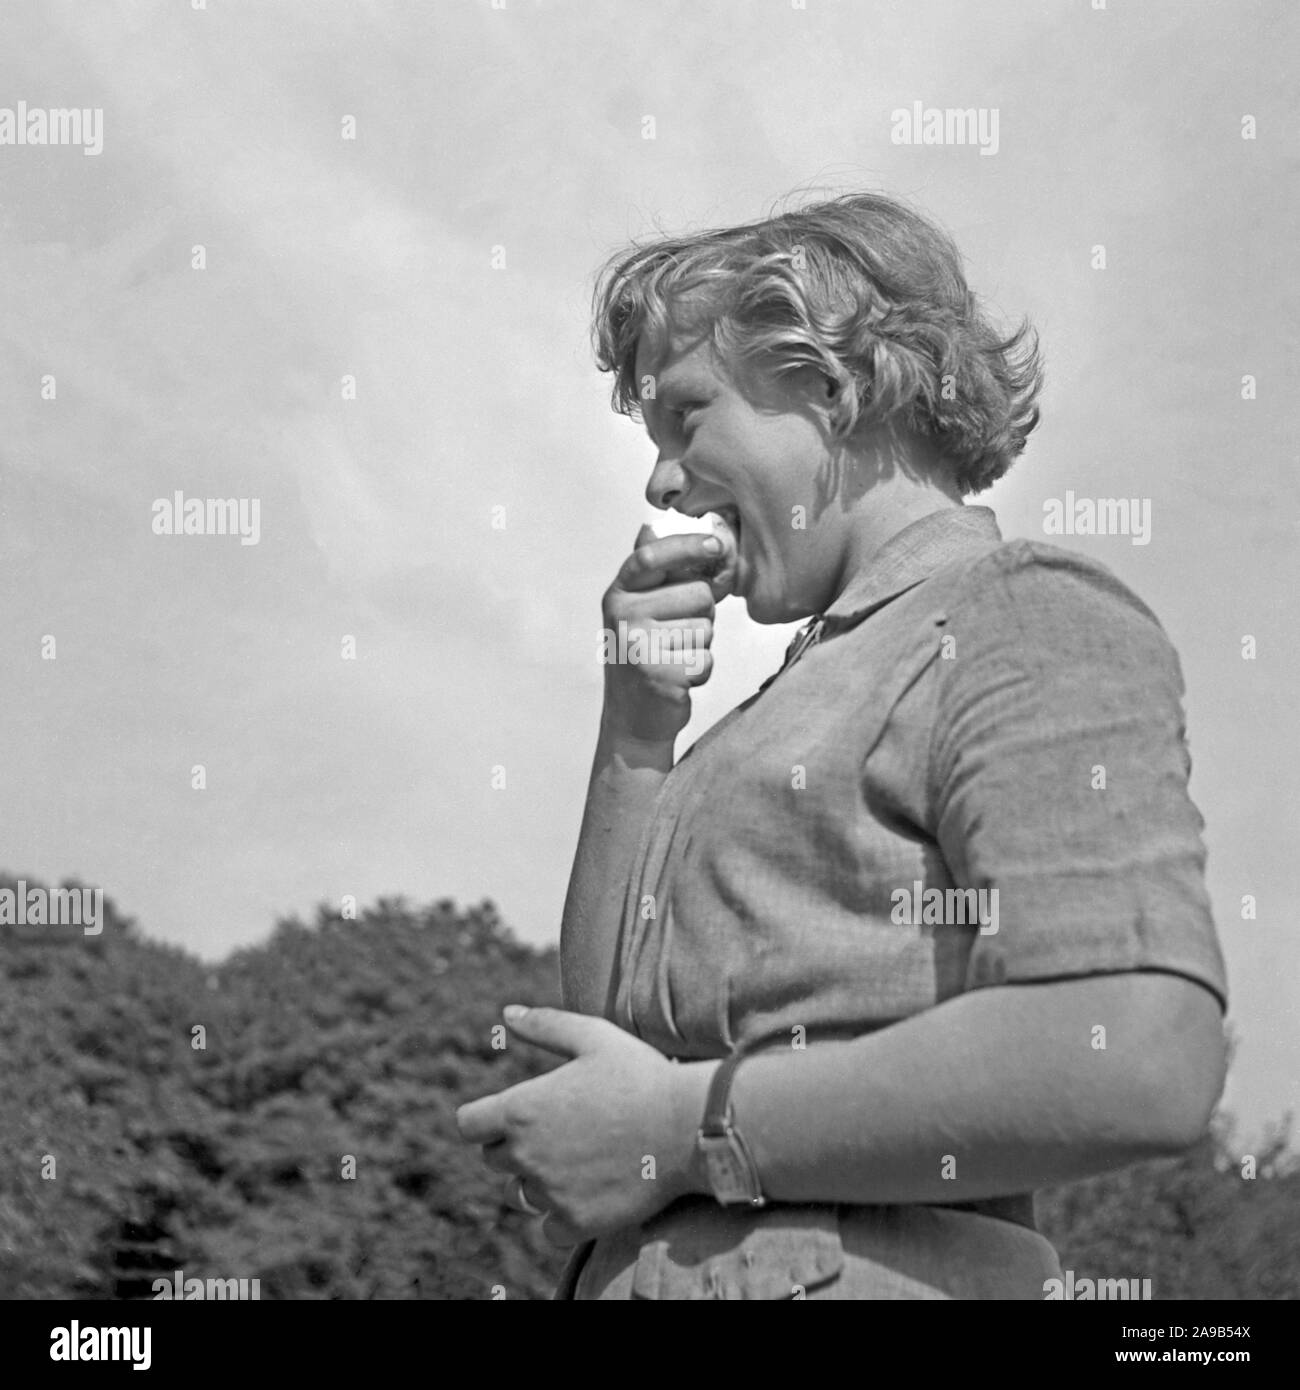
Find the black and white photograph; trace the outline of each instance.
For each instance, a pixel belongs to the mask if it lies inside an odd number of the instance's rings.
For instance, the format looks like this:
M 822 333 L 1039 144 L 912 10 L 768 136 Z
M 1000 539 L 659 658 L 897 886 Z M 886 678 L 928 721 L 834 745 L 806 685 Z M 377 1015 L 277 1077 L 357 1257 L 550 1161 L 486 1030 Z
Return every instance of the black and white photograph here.
M 1298 526 L 1296 6 L 1264 0 L 4 0 L 0 54 L 0 692 L 6 752 L 0 818 L 0 1300 L 30 1367 L 85 1360 L 169 1376 L 236 1368 L 255 1337 L 303 1344 L 300 1372 L 338 1370 L 382 1325 L 360 1302 L 975 1301 L 971 1321 L 904 1311 L 895 1336 L 1004 1343 L 1011 1364 L 1252 1363 L 1282 1354 L 1275 1305 L 1300 1298 L 1300 950 L 1295 928 L 1300 742 L 1293 730 Z M 383 1333 L 398 1355 L 443 1325 L 420 1314 Z M 331 1316 L 245 1305 L 340 1304 Z

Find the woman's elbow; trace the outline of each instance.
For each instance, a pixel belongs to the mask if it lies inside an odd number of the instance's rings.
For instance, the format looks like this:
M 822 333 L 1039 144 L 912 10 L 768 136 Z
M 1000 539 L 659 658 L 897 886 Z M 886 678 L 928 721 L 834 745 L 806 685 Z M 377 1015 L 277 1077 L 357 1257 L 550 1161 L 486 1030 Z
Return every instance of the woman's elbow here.
M 1184 1152 L 1204 1138 L 1225 1085 L 1228 1051 L 1219 1004 L 1210 991 L 1188 979 L 1165 975 L 1167 1006 L 1157 1011 L 1140 1070 L 1140 1095 L 1132 1102 L 1139 1141 L 1154 1157 L 1173 1156 Z

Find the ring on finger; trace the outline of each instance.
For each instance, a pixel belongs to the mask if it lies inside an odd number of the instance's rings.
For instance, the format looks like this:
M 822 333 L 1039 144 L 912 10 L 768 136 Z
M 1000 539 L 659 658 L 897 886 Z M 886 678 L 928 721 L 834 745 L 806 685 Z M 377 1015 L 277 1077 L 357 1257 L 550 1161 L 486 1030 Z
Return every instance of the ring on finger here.
M 529 1199 L 526 1192 L 524 1179 L 517 1175 L 511 1179 L 509 1193 L 513 1193 L 512 1205 L 532 1216 L 543 1216 L 547 1214 L 545 1209 L 537 1207 Z

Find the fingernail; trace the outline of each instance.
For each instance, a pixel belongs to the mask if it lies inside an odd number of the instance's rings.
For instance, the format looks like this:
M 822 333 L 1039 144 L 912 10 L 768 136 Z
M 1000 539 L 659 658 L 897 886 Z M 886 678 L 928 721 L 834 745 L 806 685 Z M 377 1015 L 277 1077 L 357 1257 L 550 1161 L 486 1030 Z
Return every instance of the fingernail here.
M 516 1004 L 506 1005 L 503 1011 L 503 1017 L 509 1022 L 516 1022 L 522 1019 L 527 1012 L 526 1006 Z
M 717 553 L 721 551 L 722 547 L 722 542 L 716 537 L 711 536 L 704 539 L 703 544 L 703 548 L 710 553 Z

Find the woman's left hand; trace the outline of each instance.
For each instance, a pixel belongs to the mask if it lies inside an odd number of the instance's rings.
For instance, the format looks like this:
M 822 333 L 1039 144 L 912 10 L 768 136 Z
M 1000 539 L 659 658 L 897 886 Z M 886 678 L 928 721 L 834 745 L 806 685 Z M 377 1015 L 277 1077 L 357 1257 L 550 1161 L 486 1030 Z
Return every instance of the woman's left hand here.
M 544 1233 L 554 1244 L 569 1245 L 645 1221 L 693 1187 L 695 1142 L 712 1067 L 707 1064 L 674 1064 L 649 1045 L 605 1019 L 551 1008 L 532 1008 L 517 1018 L 503 1015 L 517 1037 L 573 1059 L 553 1071 L 458 1108 L 457 1121 L 462 1139 L 482 1145 L 488 1166 L 507 1175 L 515 1206 L 521 1179 L 526 1199 L 547 1211 Z

